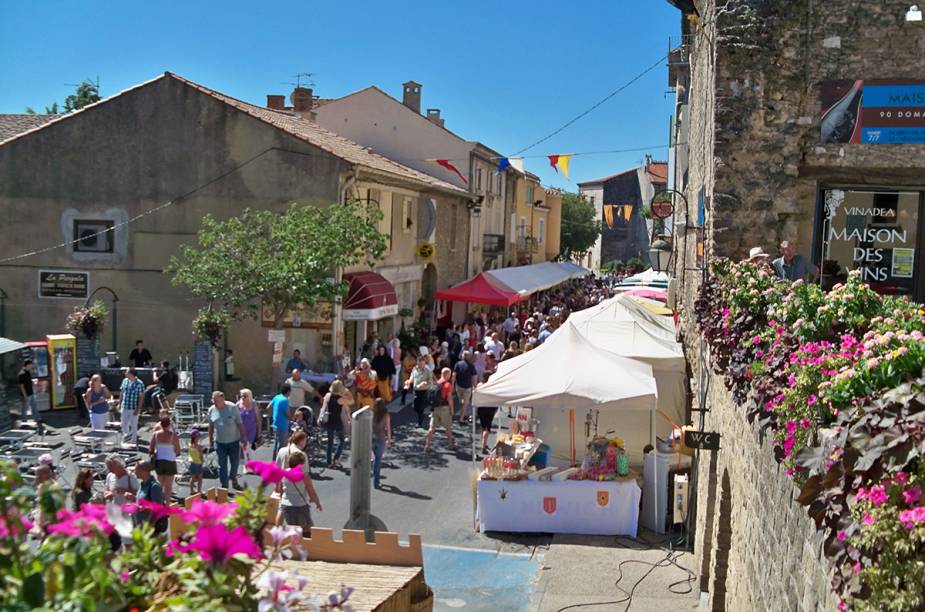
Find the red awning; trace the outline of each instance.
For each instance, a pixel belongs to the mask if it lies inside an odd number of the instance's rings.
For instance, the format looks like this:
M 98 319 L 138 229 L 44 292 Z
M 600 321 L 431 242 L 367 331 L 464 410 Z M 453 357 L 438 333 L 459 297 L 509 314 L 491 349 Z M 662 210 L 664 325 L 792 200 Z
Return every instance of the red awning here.
M 435 298 L 440 300 L 484 304 L 499 306 L 509 306 L 521 300 L 521 295 L 497 281 L 491 280 L 485 273 L 481 273 L 471 279 L 453 287 L 437 292 Z
M 376 320 L 398 314 L 398 304 L 394 287 L 390 282 L 380 275 L 374 272 L 344 273 L 344 279 L 350 282 L 348 294 L 343 304 L 342 320 Z

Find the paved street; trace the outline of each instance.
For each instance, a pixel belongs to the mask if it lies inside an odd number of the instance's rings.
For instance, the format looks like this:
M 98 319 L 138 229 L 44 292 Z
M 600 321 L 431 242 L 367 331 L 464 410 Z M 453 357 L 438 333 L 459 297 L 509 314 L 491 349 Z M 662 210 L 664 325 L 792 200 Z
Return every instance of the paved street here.
M 457 451 L 449 451 L 442 436 L 435 438 L 435 451 L 423 452 L 424 430 L 417 428 L 414 410 L 395 401 L 391 406 L 394 444 L 384 459 L 381 490 L 372 490 L 372 510 L 391 530 L 400 534 L 419 533 L 424 538 L 426 578 L 436 593 L 436 610 L 556 610 L 575 603 L 612 602 L 626 597 L 615 584 L 620 562 L 631 558 L 655 563 L 666 556 L 656 545 L 624 538 L 489 533 L 481 534 L 473 530 L 474 507 L 469 429 L 456 424 Z M 313 467 L 314 481 L 325 511 L 313 515 L 317 526 L 341 529 L 346 521 L 349 503 L 349 469 L 321 469 L 320 464 Z M 669 584 L 686 577 L 676 566 L 654 570 L 635 591 L 632 609 L 650 609 L 643 603 L 671 604 L 676 609 L 693 609 L 697 595 L 677 596 L 666 590 Z M 68 433 L 78 425 L 74 411 L 44 414 L 50 426 L 46 442 L 63 443 L 55 452 L 72 447 Z M 627 589 L 651 567 L 628 563 L 620 586 Z M 72 463 L 65 460 L 60 481 L 69 485 L 76 474 Z M 143 422 L 140 439 L 145 439 L 154 421 L 148 416 Z M 271 448 L 266 444 L 257 450 L 257 459 L 268 460 Z M 257 477 L 248 474 L 241 479 L 248 486 L 257 486 Z M 691 556 L 685 553 L 678 561 L 682 566 L 693 567 Z M 206 479 L 204 487 L 219 486 L 215 479 Z M 655 541 L 655 534 L 643 534 L 647 541 Z M 499 419 L 507 421 L 504 411 L 499 411 Z M 625 609 L 626 603 L 620 603 L 616 609 Z

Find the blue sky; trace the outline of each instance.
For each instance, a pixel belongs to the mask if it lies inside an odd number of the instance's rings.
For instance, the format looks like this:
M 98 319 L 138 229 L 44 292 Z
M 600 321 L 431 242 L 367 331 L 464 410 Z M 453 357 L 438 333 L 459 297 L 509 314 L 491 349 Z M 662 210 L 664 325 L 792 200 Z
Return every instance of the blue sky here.
M 669 38 L 679 31 L 679 13 L 663 0 L 456 2 L 240 2 L 170 1 L 146 2 L 19 2 L 4 2 L 0 26 L 0 113 L 19 113 L 28 105 L 40 110 L 56 99 L 60 104 L 79 80 L 98 77 L 105 97 L 168 70 L 234 96 L 263 105 L 267 93 L 288 94 L 294 74 L 314 71 L 315 92 L 323 97 L 337 97 L 374 84 L 400 99 L 402 82 L 412 79 L 424 84 L 422 107 L 440 107 L 448 128 L 469 139 L 478 140 L 507 155 L 539 139 L 584 110 L 666 54 Z M 660 67 L 564 132 L 524 154 L 531 155 L 635 148 L 666 144 L 672 104 L 667 92 L 667 67 Z M 637 165 L 646 152 L 574 157 L 570 177 L 579 182 Z M 553 173 L 545 159 L 526 159 L 527 168 L 539 174 L 547 185 L 576 190 L 576 186 Z M 665 149 L 652 149 L 655 158 L 665 159 Z

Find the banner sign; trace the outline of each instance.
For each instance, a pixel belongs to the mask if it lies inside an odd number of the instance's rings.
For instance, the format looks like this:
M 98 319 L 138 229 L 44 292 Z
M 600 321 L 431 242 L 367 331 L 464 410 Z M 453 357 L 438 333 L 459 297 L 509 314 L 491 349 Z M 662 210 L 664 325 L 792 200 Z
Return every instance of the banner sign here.
M 821 91 L 822 104 L 821 143 L 878 144 L 925 144 L 925 80 L 892 79 L 888 80 L 823 81 Z
M 38 270 L 38 298 L 54 298 L 87 299 L 89 287 L 89 272 L 80 271 Z

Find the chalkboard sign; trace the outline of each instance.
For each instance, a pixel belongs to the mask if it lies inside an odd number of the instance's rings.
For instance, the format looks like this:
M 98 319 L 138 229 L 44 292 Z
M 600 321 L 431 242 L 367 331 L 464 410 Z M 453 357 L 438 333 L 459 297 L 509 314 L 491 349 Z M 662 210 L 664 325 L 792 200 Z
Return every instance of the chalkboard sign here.
M 77 374 L 78 378 L 86 374 L 99 371 L 100 367 L 99 346 L 100 343 L 99 338 L 90 339 L 82 335 L 78 335 L 76 340 L 77 350 Z
M 201 340 L 194 343 L 191 366 L 193 377 L 193 393 L 203 395 L 207 400 L 211 397 L 213 376 L 213 360 L 211 343 L 207 340 Z

